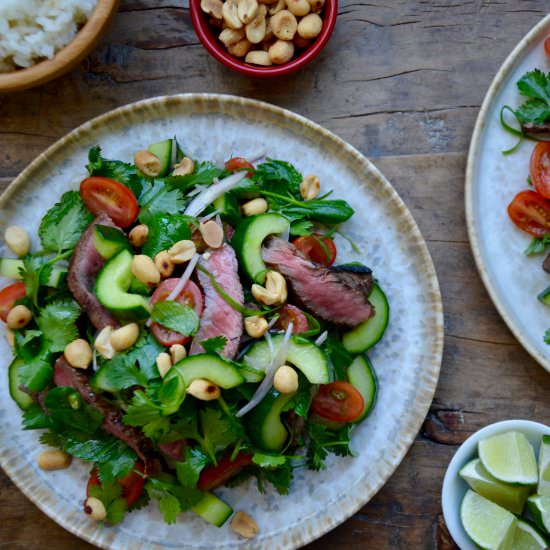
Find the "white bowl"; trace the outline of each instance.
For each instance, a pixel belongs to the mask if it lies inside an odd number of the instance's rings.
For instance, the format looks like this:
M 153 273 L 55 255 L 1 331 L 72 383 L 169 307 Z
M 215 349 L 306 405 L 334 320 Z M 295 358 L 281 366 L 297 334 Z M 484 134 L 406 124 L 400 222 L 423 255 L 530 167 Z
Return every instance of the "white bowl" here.
M 477 446 L 480 440 L 496 434 L 512 430 L 519 431 L 523 433 L 533 446 L 537 457 L 542 436 L 550 434 L 550 427 L 540 423 L 527 420 L 505 420 L 486 426 L 472 435 L 458 448 L 447 469 L 442 486 L 442 510 L 446 525 L 452 537 L 461 550 L 479 550 L 467 535 L 460 519 L 460 504 L 469 485 L 459 476 L 460 469 L 469 461 L 478 455 Z

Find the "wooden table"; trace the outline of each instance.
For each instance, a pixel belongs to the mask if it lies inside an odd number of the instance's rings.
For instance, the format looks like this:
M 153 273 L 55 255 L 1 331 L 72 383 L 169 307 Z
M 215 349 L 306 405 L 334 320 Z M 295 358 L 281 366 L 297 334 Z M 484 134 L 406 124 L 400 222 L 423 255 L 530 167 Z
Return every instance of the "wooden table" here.
M 354 517 L 308 548 L 428 549 L 452 547 L 441 518 L 440 491 L 444 471 L 458 444 L 474 431 L 491 422 L 508 418 L 527 418 L 549 423 L 550 376 L 530 358 L 503 324 L 480 281 L 471 254 L 464 221 L 463 190 L 466 153 L 477 112 L 493 75 L 518 40 L 547 13 L 548 0 L 454 0 L 388 0 L 384 2 L 342 1 L 334 35 L 319 59 L 302 72 L 279 81 L 249 80 L 225 69 L 206 53 L 193 31 L 187 7 L 179 0 L 121 0 L 120 11 L 106 37 L 85 64 L 62 79 L 30 91 L 0 98 L 0 191 L 41 151 L 74 127 L 117 106 L 151 96 L 185 92 L 222 92 L 261 99 L 296 111 L 334 131 L 369 157 L 389 178 L 412 211 L 428 243 L 439 275 L 445 310 L 445 351 L 438 390 L 429 415 L 410 452 L 387 485 Z M 63 530 L 34 507 L 2 473 L 0 477 L 0 545 L 16 550 L 92 548 Z

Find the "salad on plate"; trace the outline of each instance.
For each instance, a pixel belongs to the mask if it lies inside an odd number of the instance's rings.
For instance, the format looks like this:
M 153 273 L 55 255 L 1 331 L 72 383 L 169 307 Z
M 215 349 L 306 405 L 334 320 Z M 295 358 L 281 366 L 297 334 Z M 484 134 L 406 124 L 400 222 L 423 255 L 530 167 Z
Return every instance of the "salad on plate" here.
M 355 214 L 348 202 L 322 193 L 318 176 L 304 176 L 291 164 L 283 160 L 230 158 L 223 166 L 186 157 L 176 139 L 166 139 L 134 154 L 134 163 L 104 158 L 98 145 L 89 151 L 88 175 L 76 190 L 66 191 L 42 218 L 38 232 L 40 249 L 31 251 L 29 232 L 17 225 L 6 228 L 6 244 L 16 257 L 0 258 L 0 276 L 14 280 L 0 291 L 0 313 L 14 355 L 8 370 L 10 395 L 22 411 L 23 430 L 41 430 L 40 442 L 52 448 L 38 455 L 38 465 L 46 471 L 69 467 L 73 457 L 90 463 L 90 477 L 83 492 L 84 510 L 93 519 L 112 525 L 155 499 L 166 522 L 173 523 L 181 512 L 190 510 L 217 527 L 232 517 L 231 528 L 244 537 L 254 537 L 260 527 L 243 511 L 236 512 L 213 492 L 221 485 L 233 486 L 255 477 L 260 492 L 270 483 L 281 495 L 290 492 L 294 469 L 322 469 L 328 454 L 355 455 L 350 446 L 353 429 L 368 416 L 376 402 L 377 379 L 366 352 L 382 338 L 389 319 L 389 303 L 369 268 L 360 263 L 337 264 L 336 234 L 352 243 L 340 227 Z

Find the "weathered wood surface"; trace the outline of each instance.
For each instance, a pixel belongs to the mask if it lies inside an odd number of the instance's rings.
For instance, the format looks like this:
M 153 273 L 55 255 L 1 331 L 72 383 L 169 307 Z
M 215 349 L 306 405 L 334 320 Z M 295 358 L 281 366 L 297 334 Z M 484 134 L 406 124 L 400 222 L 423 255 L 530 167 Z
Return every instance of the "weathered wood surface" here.
M 440 279 L 445 308 L 446 341 L 442 372 L 435 400 L 420 434 L 401 466 L 381 492 L 354 517 L 308 548 L 437 549 L 452 548 L 441 517 L 440 494 L 443 473 L 457 445 L 473 432 L 488 423 L 507 418 L 530 418 L 549 423 L 550 376 L 527 355 L 501 321 L 478 277 L 470 251 L 464 222 L 463 185 L 466 152 L 477 112 L 492 77 L 513 46 L 549 10 L 547 0 L 460 0 L 439 2 L 435 0 L 342 1 L 334 35 L 319 59 L 299 74 L 274 82 L 251 80 L 226 70 L 206 53 L 193 32 L 187 5 L 177 0 L 122 0 L 119 14 L 107 36 L 85 64 L 57 82 L 26 92 L 0 98 L 0 190 L 44 148 L 79 124 L 114 107 L 146 97 L 183 92 L 223 92 L 261 99 L 296 111 L 333 130 L 371 158 L 391 180 L 412 211 L 427 239 Z M 0 474 L 0 544 L 14 550 L 52 548 L 77 549 L 92 548 L 63 530 L 36 509 L 4 476 Z

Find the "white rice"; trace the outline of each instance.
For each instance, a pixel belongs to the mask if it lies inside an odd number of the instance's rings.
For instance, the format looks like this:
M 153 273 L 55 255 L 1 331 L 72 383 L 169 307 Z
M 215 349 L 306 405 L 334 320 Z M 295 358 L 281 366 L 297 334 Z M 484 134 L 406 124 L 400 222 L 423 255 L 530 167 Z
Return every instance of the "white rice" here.
M 89 18 L 95 7 L 97 0 L 0 0 L 0 72 L 10 72 L 21 67 L 28 67 L 45 58 L 51 58 L 72 40 L 80 28 Z

